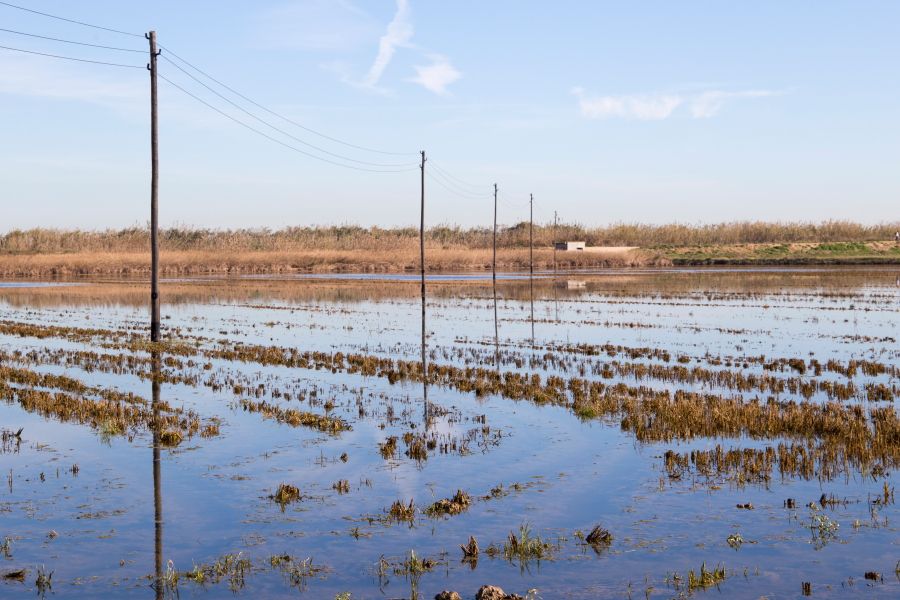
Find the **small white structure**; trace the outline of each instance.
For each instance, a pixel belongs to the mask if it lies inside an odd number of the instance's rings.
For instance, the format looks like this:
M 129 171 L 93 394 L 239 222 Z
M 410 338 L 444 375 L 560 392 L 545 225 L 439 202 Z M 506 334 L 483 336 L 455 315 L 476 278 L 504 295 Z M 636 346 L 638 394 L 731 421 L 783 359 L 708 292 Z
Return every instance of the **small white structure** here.
M 563 242 L 555 242 L 555 249 L 562 251 L 584 251 L 586 247 L 586 241 L 565 241 Z

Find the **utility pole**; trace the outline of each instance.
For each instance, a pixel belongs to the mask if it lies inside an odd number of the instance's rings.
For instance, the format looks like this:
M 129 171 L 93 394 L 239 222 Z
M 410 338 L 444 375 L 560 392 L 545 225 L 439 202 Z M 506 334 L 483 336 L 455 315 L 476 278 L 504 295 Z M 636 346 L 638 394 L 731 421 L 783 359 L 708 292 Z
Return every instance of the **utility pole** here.
M 534 347 L 534 286 L 533 277 L 534 273 L 533 262 L 533 194 L 530 194 L 530 199 L 529 208 L 530 212 L 529 219 L 529 245 L 530 267 L 529 287 L 530 289 L 530 300 L 532 347 Z
M 421 177 L 420 187 L 421 191 L 420 220 L 420 255 L 421 277 L 421 353 L 423 380 L 423 396 L 425 413 L 427 422 L 428 411 L 427 390 L 427 385 L 428 379 L 427 374 L 426 351 L 426 284 L 425 275 L 426 271 L 425 260 L 424 227 L 425 219 L 425 164 L 426 160 L 425 151 L 421 151 L 421 161 L 420 165 Z
M 492 273 L 492 284 L 494 311 L 495 339 L 495 367 L 499 374 L 500 361 L 499 360 L 499 346 L 497 300 L 496 277 L 496 252 L 497 230 L 497 199 L 498 187 L 496 183 L 494 185 L 494 213 L 493 236 L 493 250 Z
M 497 240 L 497 201 L 498 187 L 496 183 L 494 185 L 494 212 L 493 235 L 493 250 L 492 273 L 494 285 L 496 285 L 496 262 Z
M 533 194 L 530 194 L 530 207 L 529 230 L 529 239 L 530 273 L 531 277 L 533 277 L 533 212 Z
M 556 248 L 557 228 L 557 211 L 554 211 L 553 242 L 553 258 L 554 280 L 556 276 L 557 266 L 557 252 Z
M 158 342 L 160 334 L 159 264 L 158 227 L 158 105 L 157 82 L 157 57 L 159 53 L 157 49 L 156 32 L 152 31 L 145 36 L 149 40 L 150 54 L 150 61 L 148 67 L 151 78 L 151 217 L 150 221 L 151 233 L 151 321 L 150 336 L 152 342 Z

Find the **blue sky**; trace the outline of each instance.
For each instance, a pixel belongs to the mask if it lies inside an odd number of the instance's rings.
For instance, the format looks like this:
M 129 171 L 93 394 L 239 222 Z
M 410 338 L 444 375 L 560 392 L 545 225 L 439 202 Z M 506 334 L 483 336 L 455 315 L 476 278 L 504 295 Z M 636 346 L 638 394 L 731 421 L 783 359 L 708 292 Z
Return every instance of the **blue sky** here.
M 161 59 L 160 73 L 207 102 L 289 144 L 329 159 L 296 139 L 360 162 L 414 164 L 420 149 L 462 185 L 437 171 L 427 180 L 429 224 L 489 225 L 492 218 L 491 184 L 500 185 L 500 222 L 510 224 L 527 218 L 527 194 L 535 193 L 535 219 L 548 222 L 556 209 L 562 220 L 593 224 L 616 222 L 714 222 L 738 219 L 783 220 L 851 219 L 866 222 L 897 221 L 900 196 L 900 80 L 898 76 L 900 3 L 888 1 L 652 2 L 349 0 L 159 1 L 155 2 L 19 0 L 14 4 L 129 32 L 157 31 L 162 45 L 238 91 L 291 120 L 354 145 L 408 154 L 394 156 L 358 150 L 301 130 L 234 97 L 229 97 L 294 138 L 288 138 L 226 103 Z M 34 226 L 100 228 L 145 224 L 149 192 L 149 88 L 147 71 L 70 62 L 0 49 L 0 170 L 4 208 L 0 231 Z M 295 152 L 242 128 L 161 80 L 161 224 L 224 227 L 352 223 L 388 226 L 418 222 L 419 172 L 371 173 L 335 166 Z M 61 22 L 0 5 L 0 28 L 136 50 L 146 49 L 146 40 Z M 0 45 L 142 67 L 147 55 L 69 45 L 0 31 Z

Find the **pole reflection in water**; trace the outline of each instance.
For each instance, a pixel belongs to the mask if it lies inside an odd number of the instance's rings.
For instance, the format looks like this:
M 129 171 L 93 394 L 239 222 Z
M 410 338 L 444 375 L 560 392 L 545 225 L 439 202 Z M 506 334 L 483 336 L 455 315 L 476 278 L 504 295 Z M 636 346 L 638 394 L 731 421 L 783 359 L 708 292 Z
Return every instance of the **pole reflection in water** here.
M 554 305 L 554 314 L 555 312 L 554 320 L 554 324 L 558 324 L 559 320 L 559 314 L 557 285 L 557 281 L 555 276 L 554 276 L 552 289 L 553 287 Z
M 154 587 L 156 600 L 161 600 L 164 596 L 164 587 L 162 541 L 163 526 L 161 488 L 161 466 L 159 421 L 160 407 L 160 370 L 161 364 L 159 351 L 154 351 L 151 356 L 152 376 L 152 402 L 153 420 L 152 425 L 153 467 L 154 509 L 155 577 Z
M 426 336 L 426 322 L 424 286 L 424 281 L 423 279 L 422 308 L 422 326 L 421 349 L 423 380 L 423 389 L 424 417 L 426 432 L 431 424 L 431 418 L 428 399 L 428 379 L 426 355 L 427 351 Z
M 535 333 L 534 310 L 534 291 L 533 272 L 532 272 L 529 279 L 530 287 L 530 310 L 531 332 L 531 343 L 532 349 L 534 349 L 535 343 Z

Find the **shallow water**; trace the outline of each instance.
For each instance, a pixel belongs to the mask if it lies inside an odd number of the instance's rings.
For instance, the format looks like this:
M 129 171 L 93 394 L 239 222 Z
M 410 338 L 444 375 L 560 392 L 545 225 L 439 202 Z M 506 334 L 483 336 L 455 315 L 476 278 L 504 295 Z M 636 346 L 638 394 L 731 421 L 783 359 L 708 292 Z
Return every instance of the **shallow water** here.
M 517 273 L 499 278 L 497 296 L 484 276 L 444 276 L 428 282 L 427 356 L 432 367 L 466 367 L 563 379 L 565 401 L 552 401 L 512 391 L 478 393 L 444 380 L 427 386 L 430 414 L 426 416 L 421 378 L 329 366 L 336 355 L 419 362 L 421 304 L 415 278 L 334 277 L 169 280 L 162 285 L 164 337 L 190 345 L 185 354 L 161 356 L 159 400 L 220 425 L 217 436 L 193 435 L 166 447 L 150 426 L 116 427 L 36 410 L 7 395 L 0 408 L 2 490 L 0 496 L 0 575 L 26 569 L 23 580 L 0 580 L 1 596 L 130 597 L 282 597 L 429 598 L 446 588 L 471 598 L 483 583 L 542 598 L 669 597 L 724 593 L 730 598 L 799 597 L 807 581 L 814 597 L 896 597 L 900 592 L 893 472 L 900 461 L 900 442 L 864 453 L 837 429 L 761 435 L 745 424 L 700 433 L 661 429 L 665 414 L 640 414 L 638 426 L 617 411 L 582 412 L 566 387 L 574 379 L 629 386 L 641 395 L 679 390 L 746 402 L 768 401 L 892 410 L 900 389 L 897 339 L 900 303 L 897 271 L 870 269 L 692 269 L 567 274 L 528 279 Z M 102 389 L 154 399 L 150 353 L 132 337 L 146 332 L 146 284 L 133 281 L 89 281 L 76 286 L 0 285 L 0 367 L 67 376 L 92 388 L 67 393 L 95 400 Z M 730 466 L 708 469 L 690 459 L 676 467 L 673 457 L 706 450 L 776 451 L 779 444 L 828 449 L 805 470 L 777 459 L 765 469 Z M 261 403 L 339 418 L 351 428 L 334 434 L 283 422 L 243 407 Z M 544 542 L 542 559 L 504 558 L 502 545 L 525 524 Z M 288 366 L 240 350 L 270 347 L 322 353 L 318 365 Z M 473 500 L 459 515 L 428 516 L 424 507 L 461 489 Z M 196 582 L 187 573 L 237 553 L 250 562 Z M 691 590 L 687 580 L 703 566 L 725 568 L 725 580 Z M 406 455 L 405 434 L 433 436 L 436 446 L 418 460 Z M 385 515 L 392 502 L 413 500 L 415 518 L 397 523 Z M 270 497 L 283 482 L 299 488 L 301 500 L 281 505 Z M 581 539 L 597 524 L 612 533 L 612 543 L 592 546 Z M 477 562 L 463 562 L 460 547 L 474 534 L 482 550 Z M 434 563 L 424 573 L 406 573 L 410 551 Z M 286 554 L 314 565 L 285 571 L 270 559 Z M 392 436 L 400 437 L 393 457 L 384 458 L 378 446 Z M 160 481 L 154 486 L 153 453 L 159 456 Z M 37 585 L 38 572 L 53 573 L 48 586 Z

